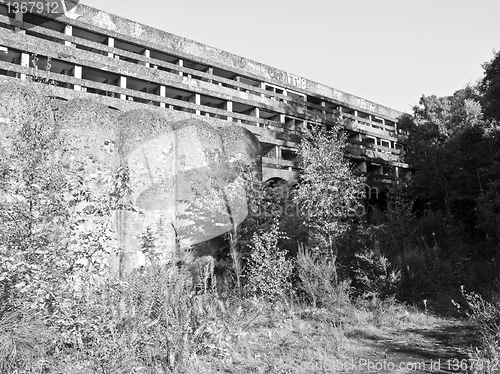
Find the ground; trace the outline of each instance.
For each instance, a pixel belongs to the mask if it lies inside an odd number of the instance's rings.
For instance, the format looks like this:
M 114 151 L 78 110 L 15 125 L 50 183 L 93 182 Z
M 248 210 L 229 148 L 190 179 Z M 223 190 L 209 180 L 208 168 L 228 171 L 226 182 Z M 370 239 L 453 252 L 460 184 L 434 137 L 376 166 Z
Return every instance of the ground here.
M 281 313 L 271 313 L 258 315 L 247 323 L 241 321 L 242 328 L 234 335 L 228 348 L 228 358 L 215 363 L 202 360 L 198 363 L 200 372 L 207 373 L 217 372 L 238 374 L 249 373 L 303 374 L 312 373 L 452 373 L 467 372 L 467 350 L 475 343 L 474 328 L 464 319 L 449 317 L 438 317 L 429 313 L 404 306 L 391 305 L 384 311 L 371 311 L 367 308 L 355 308 L 336 313 L 319 310 L 294 310 Z

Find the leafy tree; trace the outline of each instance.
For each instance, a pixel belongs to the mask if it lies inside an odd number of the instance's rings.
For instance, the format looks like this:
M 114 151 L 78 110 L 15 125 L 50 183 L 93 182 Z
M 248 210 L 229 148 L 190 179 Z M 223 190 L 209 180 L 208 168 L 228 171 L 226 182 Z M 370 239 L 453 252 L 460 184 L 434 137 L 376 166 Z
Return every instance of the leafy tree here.
M 341 133 L 341 125 L 339 124 L 329 131 L 315 129 L 308 131 L 304 135 L 298 148 L 298 153 L 302 171 L 299 177 L 299 182 L 295 194 L 295 202 L 299 208 L 299 217 L 303 225 L 309 230 L 312 246 L 323 255 L 333 259 L 337 255 L 336 241 L 348 229 L 349 225 L 356 217 L 364 212 L 359 204 L 360 199 L 363 195 L 364 188 L 363 179 L 355 175 L 352 167 L 345 157 L 346 138 Z
M 485 116 L 489 119 L 500 122 L 500 51 L 494 52 L 492 60 L 483 64 L 484 76 L 479 85 L 479 89 L 482 95 L 482 100 Z

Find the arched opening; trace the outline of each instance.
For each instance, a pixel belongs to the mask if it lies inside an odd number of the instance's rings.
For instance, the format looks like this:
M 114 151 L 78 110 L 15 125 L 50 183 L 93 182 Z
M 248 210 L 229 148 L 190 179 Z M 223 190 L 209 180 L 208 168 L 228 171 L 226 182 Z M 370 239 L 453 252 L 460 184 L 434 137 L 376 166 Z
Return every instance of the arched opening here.
M 272 177 L 274 178 L 270 178 L 265 181 L 265 185 L 268 187 L 274 188 L 283 186 L 288 184 L 288 183 L 285 179 L 278 177 Z

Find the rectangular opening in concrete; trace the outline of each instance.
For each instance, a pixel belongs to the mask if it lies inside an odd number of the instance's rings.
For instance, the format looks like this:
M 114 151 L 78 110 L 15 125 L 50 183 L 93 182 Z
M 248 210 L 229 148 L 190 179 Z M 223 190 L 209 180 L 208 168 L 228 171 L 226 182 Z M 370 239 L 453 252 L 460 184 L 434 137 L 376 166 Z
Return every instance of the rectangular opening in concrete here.
M 236 79 L 237 74 L 233 72 L 225 70 L 220 68 L 214 67 L 213 70 L 213 74 L 227 79 L 234 80 Z
M 335 112 L 339 110 L 340 109 L 340 105 L 337 104 L 329 101 L 325 101 L 325 108 L 330 111 L 335 111 Z M 352 114 L 354 114 L 354 111 L 352 111 Z
M 297 155 L 296 151 L 292 149 L 282 148 L 281 151 L 281 155 L 283 160 L 294 161 L 296 160 L 297 156 Z
M 9 12 L 7 6 L 4 4 L 0 4 L 0 15 L 8 16 L 10 18 L 14 19 L 15 17 L 15 13 L 11 11 L 12 12 Z
M 114 73 L 96 69 L 89 67 L 84 66 L 82 69 L 82 79 L 106 84 L 114 86 L 120 86 L 120 75 Z
M 160 85 L 157 83 L 153 83 L 134 78 L 127 78 L 127 88 L 134 90 L 139 91 L 150 94 L 158 94 Z
M 154 50 L 150 50 L 150 57 L 158 60 L 174 64 L 177 64 L 179 60 L 179 57 L 175 56 L 162 52 Z
M 77 49 L 79 49 L 94 53 L 102 55 L 107 55 L 107 52 L 101 50 L 86 46 L 76 43 L 74 44 Z
M 31 36 L 41 39 L 60 44 L 64 44 L 64 40 L 50 36 L 40 33 L 34 31 L 30 29 L 29 29 L 25 31 L 25 34 Z
M 269 143 L 265 142 L 261 142 L 260 144 L 262 149 L 262 153 L 263 157 L 267 158 L 271 158 L 276 159 L 277 157 L 277 148 L 276 144 Z
M 355 114 L 355 110 L 347 107 L 342 107 L 342 112 L 348 114 L 353 115 Z
M 376 145 L 377 143 L 377 142 L 376 138 L 367 136 L 365 136 L 367 135 L 363 136 L 362 143 L 365 145 Z
M 129 62 L 134 64 L 138 64 L 140 63 L 139 60 L 129 57 L 114 53 L 115 58 L 120 59 L 118 60 Z
M 380 142 L 380 146 L 386 147 L 390 148 L 391 146 L 390 142 L 386 140 L 381 139 Z
M 265 119 L 280 122 L 280 114 L 278 113 L 267 110 L 264 110 L 262 109 L 261 108 L 259 117 Z
M 2 61 L 18 65 L 22 64 L 21 63 L 21 51 L 16 49 L 9 48 L 0 46 L 0 61 Z
M 189 101 L 189 99 L 193 96 L 192 92 L 173 87 L 167 86 L 166 89 L 166 97 L 178 100 L 185 101 Z
M 293 100 L 298 101 L 304 101 L 306 100 L 306 96 L 305 94 L 301 94 L 290 90 L 287 90 L 287 96 L 291 97 Z
M 95 42 L 101 44 L 105 44 L 107 45 L 108 40 L 108 36 L 107 36 L 93 32 L 74 26 L 73 25 L 72 35 L 79 38 Z
M 142 55 L 145 49 L 145 47 L 117 39 L 115 39 L 114 42 L 114 46 L 115 48 L 123 50 L 129 52 Z
M 240 103 L 234 102 L 233 103 L 233 112 L 238 113 L 249 115 L 254 115 L 256 107 L 248 105 Z
M 207 70 L 208 70 L 209 66 L 193 61 L 188 60 L 184 60 L 183 65 L 183 66 L 187 68 L 204 72 Z
M 225 107 L 226 101 L 226 100 L 218 98 L 205 95 L 200 95 L 200 104 L 206 106 L 212 107 L 215 108 L 219 108 L 223 109 Z
M 240 76 L 239 77 L 239 81 L 244 84 L 255 87 L 260 87 L 260 82 L 246 77 Z
M 357 111 L 357 117 L 364 119 L 365 119 L 369 120 L 370 116 L 370 115 L 366 113 L 361 111 Z
M 59 32 L 64 32 L 65 26 L 64 24 L 37 14 L 29 13 L 23 13 L 23 21 L 34 25 L 44 27 L 42 28 L 53 30 Z

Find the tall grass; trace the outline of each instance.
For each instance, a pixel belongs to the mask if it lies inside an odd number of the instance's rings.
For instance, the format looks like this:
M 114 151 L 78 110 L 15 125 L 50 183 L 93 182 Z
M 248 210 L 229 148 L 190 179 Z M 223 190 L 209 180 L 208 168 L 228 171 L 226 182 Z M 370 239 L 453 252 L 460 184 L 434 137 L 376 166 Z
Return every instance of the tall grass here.
M 493 296 L 492 301 L 485 301 L 482 296 L 474 292 L 466 292 L 462 286 L 462 294 L 466 300 L 469 307 L 469 316 L 472 322 L 477 326 L 480 336 L 480 347 L 473 348 L 469 354 L 472 372 L 484 374 L 497 373 L 499 369 L 500 361 L 500 295 Z

